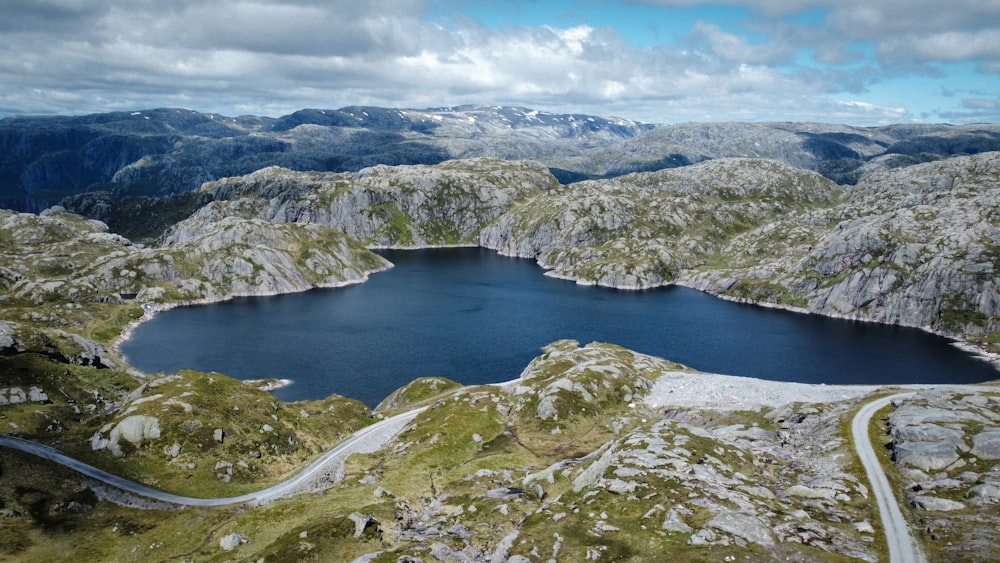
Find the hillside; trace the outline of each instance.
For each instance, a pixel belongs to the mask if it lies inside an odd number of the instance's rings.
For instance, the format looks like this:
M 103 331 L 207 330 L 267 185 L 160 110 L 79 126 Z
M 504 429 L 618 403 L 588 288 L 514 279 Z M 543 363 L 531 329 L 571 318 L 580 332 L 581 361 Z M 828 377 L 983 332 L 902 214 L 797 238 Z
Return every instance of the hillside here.
M 871 128 L 809 123 L 739 123 L 652 125 L 614 118 L 573 114 L 555 114 L 514 107 L 466 106 L 452 108 L 408 109 L 349 107 L 338 109 L 305 109 L 277 118 L 204 114 L 182 109 L 160 109 L 69 117 L 10 117 L 0 121 L 0 208 L 37 212 L 70 196 L 102 190 L 118 197 L 163 196 L 191 191 L 205 182 L 275 166 L 301 171 L 354 172 L 373 165 L 429 164 L 476 157 L 537 160 L 550 169 L 562 183 L 677 167 L 717 158 L 746 157 L 774 159 L 823 174 L 839 183 L 853 184 L 868 172 L 960 155 L 1000 150 L 1000 130 L 994 125 L 899 125 Z M 90 218 L 104 219 L 83 203 L 65 202 L 68 207 L 88 212 Z
M 34 457 L 5 449 L 0 460 L 0 556 L 28 561 L 75 560 L 644 561 L 668 555 L 683 560 L 885 560 L 882 530 L 847 428 L 859 405 L 889 389 L 778 384 L 697 373 L 677 364 L 604 343 L 551 342 L 509 385 L 465 387 L 437 378 L 421 378 L 395 392 L 375 410 L 343 396 L 287 404 L 231 373 L 140 374 L 114 348 L 130 324 L 161 308 L 355 283 L 390 265 L 368 247 L 474 245 L 535 259 L 555 277 L 630 290 L 678 282 L 732 299 L 839 316 L 924 327 L 989 349 L 999 346 L 997 258 L 1000 152 L 946 158 L 921 151 L 946 137 L 968 150 L 991 129 L 890 128 L 864 141 L 840 129 L 827 131 L 862 159 L 823 143 L 824 150 L 861 165 L 856 184 L 838 183 L 810 168 L 808 153 L 765 143 L 771 134 L 805 138 L 785 124 L 708 127 L 702 144 L 684 140 L 687 150 L 710 151 L 713 138 L 751 130 L 760 153 L 783 158 L 752 158 L 721 145 L 684 166 L 560 184 L 552 160 L 509 160 L 480 157 L 404 166 L 377 165 L 353 171 L 302 171 L 273 166 L 216 179 L 172 197 L 85 196 L 74 200 L 150 235 L 140 244 L 96 221 L 55 206 L 39 214 L 0 210 L 0 417 L 6 433 L 45 443 L 95 466 L 155 488 L 200 497 L 237 495 L 276 484 L 365 426 L 412 407 L 427 407 L 389 444 L 319 475 L 303 493 L 256 507 L 178 509 L 133 498 Z M 869 430 L 919 541 L 934 562 L 996 554 L 1000 404 L 994 387 L 927 390 L 886 407 Z M 522 135 L 593 144 L 594 154 L 650 136 L 694 135 L 697 127 L 649 128 L 624 122 L 481 108 L 405 112 L 347 108 L 336 113 L 306 112 L 284 121 L 241 118 L 220 125 L 249 139 L 381 130 L 453 140 L 452 151 Z M 216 120 L 170 110 L 170 130 L 138 113 L 78 124 L 114 131 L 144 124 L 150 137 L 197 135 L 207 144 L 226 139 Z M 892 135 L 909 135 L 912 152 L 887 154 Z M 609 168 L 599 163 L 579 174 L 602 176 Z

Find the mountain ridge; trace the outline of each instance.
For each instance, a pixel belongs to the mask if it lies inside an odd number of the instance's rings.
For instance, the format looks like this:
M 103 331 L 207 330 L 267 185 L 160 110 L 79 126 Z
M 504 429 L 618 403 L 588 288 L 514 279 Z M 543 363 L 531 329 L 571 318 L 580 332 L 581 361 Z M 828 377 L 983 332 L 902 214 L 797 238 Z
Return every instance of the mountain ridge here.
M 36 212 L 82 192 L 106 191 L 120 197 L 162 196 L 196 190 L 202 183 L 275 165 L 295 170 L 353 172 L 372 165 L 433 164 L 453 159 L 484 157 L 543 162 L 563 183 L 683 166 L 714 158 L 747 157 L 771 158 L 819 172 L 840 183 L 854 184 L 873 167 L 878 169 L 1000 149 L 1000 125 L 893 125 L 869 127 L 814 123 L 717 123 L 649 124 L 611 117 L 553 113 L 506 106 L 465 106 L 423 109 L 405 109 L 350 106 L 334 110 L 304 109 L 277 118 L 250 116 L 231 117 L 176 108 L 166 108 L 74 116 L 14 116 L 0 120 L 0 207 Z

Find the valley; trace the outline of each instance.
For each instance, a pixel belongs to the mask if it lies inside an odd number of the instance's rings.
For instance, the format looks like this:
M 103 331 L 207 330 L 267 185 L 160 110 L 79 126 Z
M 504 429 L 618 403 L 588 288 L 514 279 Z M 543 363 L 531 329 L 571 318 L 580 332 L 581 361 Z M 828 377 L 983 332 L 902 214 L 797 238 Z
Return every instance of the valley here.
M 147 487 L 191 497 L 240 497 L 282 482 L 362 429 L 409 410 L 414 419 L 383 447 L 354 454 L 316 489 L 249 510 L 203 507 L 143 509 L 66 469 L 5 447 L 0 462 L 0 556 L 35 562 L 71 556 L 77 560 L 641 561 L 666 552 L 681 560 L 886 560 L 888 547 L 867 475 L 855 454 L 850 422 L 862 404 L 902 390 L 892 385 L 841 389 L 711 375 L 608 343 L 551 342 L 507 385 L 462 385 L 440 378 L 418 378 L 373 407 L 339 395 L 290 403 L 223 373 L 143 373 L 126 362 L 115 346 L 129 326 L 164 308 L 360 283 L 392 265 L 371 248 L 467 245 L 534 260 L 552 276 L 627 291 L 676 283 L 728 299 L 811 313 L 919 328 L 953 338 L 995 360 L 1000 340 L 997 268 L 1000 153 L 991 152 L 995 127 L 900 126 L 866 129 L 805 124 L 649 126 L 619 120 L 540 114 L 518 109 L 455 108 L 423 111 L 346 109 L 329 114 L 314 110 L 280 119 L 211 117 L 179 110 L 73 118 L 4 119 L 6 210 L 0 212 L 0 423 L 5 433 L 54 447 L 69 457 Z M 916 388 L 877 411 L 866 429 L 915 540 L 930 561 L 980 560 L 996 552 L 998 394 L 992 386 Z M 84 150 L 59 136 L 69 122 L 83 141 L 116 146 L 87 132 L 115 130 L 125 148 L 140 123 L 152 152 L 121 149 L 118 161 L 88 161 L 87 175 L 59 160 Z M 281 145 L 329 147 L 378 132 L 384 150 L 320 167 Z M 56 177 L 56 170 L 78 182 L 40 187 L 25 180 Z M 49 158 L 30 159 L 45 138 Z M 261 161 L 260 154 L 284 154 L 290 161 Z

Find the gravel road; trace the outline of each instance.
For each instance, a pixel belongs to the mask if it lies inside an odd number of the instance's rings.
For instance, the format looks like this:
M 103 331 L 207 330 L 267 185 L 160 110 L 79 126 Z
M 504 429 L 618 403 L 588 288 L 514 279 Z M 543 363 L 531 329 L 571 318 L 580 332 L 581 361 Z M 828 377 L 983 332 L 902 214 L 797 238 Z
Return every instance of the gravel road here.
M 868 431 L 871 419 L 875 412 L 888 405 L 891 401 L 912 395 L 914 393 L 900 393 L 866 403 L 853 418 L 851 431 L 858 457 L 865 469 L 868 480 L 876 500 L 886 538 L 891 563 L 921 563 L 925 560 L 910 532 L 907 522 L 903 516 L 897 499 L 876 455 L 870 440 Z
M 155 489 L 127 480 L 69 457 L 48 446 L 10 436 L 0 436 L 0 446 L 20 450 L 63 465 L 97 481 L 138 496 L 174 505 L 208 507 L 241 504 L 259 505 L 302 492 L 321 489 L 340 479 L 344 462 L 351 454 L 376 451 L 381 448 L 404 429 L 406 425 L 426 408 L 419 408 L 384 420 L 363 429 L 325 453 L 300 472 L 285 481 L 263 490 L 239 496 L 222 498 L 200 498 L 180 496 Z

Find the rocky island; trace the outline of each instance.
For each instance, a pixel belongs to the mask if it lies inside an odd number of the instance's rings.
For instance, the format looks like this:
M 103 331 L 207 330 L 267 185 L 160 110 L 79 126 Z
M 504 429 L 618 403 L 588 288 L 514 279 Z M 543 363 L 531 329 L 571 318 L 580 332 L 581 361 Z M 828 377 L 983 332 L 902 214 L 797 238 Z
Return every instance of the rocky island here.
M 190 372 L 147 374 L 130 367 L 114 347 L 131 325 L 163 308 L 357 283 L 391 266 L 370 248 L 473 245 L 536 260 L 553 276 L 628 290 L 678 283 L 731 299 L 818 314 L 918 327 L 956 339 L 987 357 L 1000 346 L 998 269 L 1000 153 L 934 155 L 924 130 L 919 158 L 886 153 L 892 128 L 857 137 L 842 130 L 805 135 L 806 126 L 752 127 L 760 154 L 708 154 L 706 138 L 721 135 L 719 126 L 663 128 L 544 115 L 537 128 L 511 127 L 472 137 L 441 112 L 382 112 L 383 122 L 351 122 L 344 113 L 326 125 L 319 114 L 303 113 L 270 125 L 273 135 L 300 148 L 310 140 L 396 129 L 399 142 L 421 134 L 451 157 L 434 163 L 318 171 L 272 166 L 208 181 L 180 194 L 79 193 L 41 212 L 0 211 L 0 423 L 0 557 L 29 561 L 76 560 L 645 561 L 668 555 L 681 560 L 887 560 L 890 543 L 850 424 L 862 407 L 887 394 L 894 398 L 864 427 L 922 557 L 932 561 L 983 560 L 1000 551 L 995 535 L 1000 485 L 1000 386 L 844 387 L 782 383 L 704 373 L 607 343 L 553 342 L 511 382 L 468 387 L 440 378 L 418 378 L 372 409 L 344 396 L 286 403 L 230 374 Z M 81 473 L 11 446 L 24 438 L 137 485 L 133 491 Z M 163 177 L 163 155 L 132 155 L 110 182 Z M 307 467 L 315 469 L 279 496 L 202 506 L 185 499 L 242 499 L 285 482 Z M 703 159 L 639 152 L 639 138 L 656 138 L 703 153 Z M 531 155 L 509 154 L 531 131 L 537 149 L 550 134 L 555 148 Z M 350 436 L 391 419 L 402 421 L 361 447 Z M 218 151 L 224 131 L 189 115 L 209 144 Z M 855 147 L 833 161 L 815 156 L 836 140 Z M 760 143 L 776 132 L 799 135 L 800 145 Z M 310 465 L 343 444 L 352 444 L 334 463 Z M 628 145 L 642 167 L 609 158 Z M 588 167 L 571 155 L 571 144 L 588 143 Z M 142 487 L 169 492 L 167 500 L 143 496 Z M 527 113 L 508 111 L 507 123 L 529 122 Z M 264 143 L 258 136 L 228 142 Z

